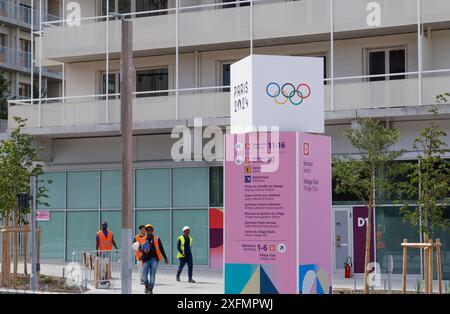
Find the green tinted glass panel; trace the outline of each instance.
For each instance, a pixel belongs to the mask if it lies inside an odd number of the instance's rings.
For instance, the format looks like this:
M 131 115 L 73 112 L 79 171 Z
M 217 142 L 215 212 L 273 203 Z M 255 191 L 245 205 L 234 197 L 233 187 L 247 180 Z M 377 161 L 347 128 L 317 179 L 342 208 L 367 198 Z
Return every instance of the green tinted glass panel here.
M 49 197 L 47 198 L 41 198 L 40 203 L 37 204 L 37 207 L 41 209 L 65 209 L 65 173 L 58 173 L 46 173 L 38 177 L 38 187 L 45 187 L 47 190 L 45 194 Z M 46 203 L 48 204 L 41 204 Z
M 40 247 L 40 255 L 42 259 L 64 259 L 64 243 L 63 239 L 64 231 L 64 212 L 53 212 L 53 210 L 50 214 L 50 221 L 39 221 L 38 224 L 42 229 Z
M 139 233 L 138 229 L 139 225 L 153 224 L 155 234 L 160 237 L 167 256 L 170 260 L 171 256 L 170 251 L 171 246 L 170 231 L 170 214 L 169 210 L 136 210 L 136 227 L 135 234 Z
M 67 260 L 72 260 L 72 251 L 92 251 L 96 249 L 96 234 L 100 228 L 99 225 L 98 215 L 98 211 L 78 211 L 72 212 L 68 211 L 67 214 L 67 257 L 66 255 Z
M 170 169 L 145 169 L 143 170 L 136 170 L 136 208 L 168 208 L 170 205 Z
M 113 233 L 114 237 L 114 238 L 119 250 L 121 247 L 121 211 L 101 211 L 100 218 L 101 216 L 101 222 L 106 221 L 108 224 L 108 229 Z
M 447 229 L 438 228 L 437 230 L 433 230 L 431 235 L 434 240 L 439 239 L 441 243 L 441 248 L 442 268 L 443 280 L 450 280 L 450 231 L 447 227 Z M 443 218 L 445 219 L 450 220 L 450 205 L 443 210 Z M 437 280 L 437 275 L 436 254 L 433 258 L 434 268 L 434 280 Z
M 177 246 L 176 248 L 178 236 L 182 235 L 182 230 L 184 226 L 189 226 L 191 229 L 191 236 L 193 239 L 192 253 L 193 253 L 194 264 L 199 265 L 208 265 L 208 254 L 209 250 L 208 245 L 208 210 L 186 210 L 173 210 L 173 250 L 174 254 L 172 259 L 174 264 L 178 263 L 178 259 L 176 258 Z
M 210 170 L 210 206 L 215 207 L 222 207 L 223 205 L 223 167 L 211 167 Z
M 101 208 L 106 209 L 121 208 L 121 204 L 122 188 L 121 181 L 122 177 L 121 175 L 121 171 L 101 171 Z
M 178 168 L 173 170 L 173 206 L 176 207 L 208 207 L 208 196 L 209 192 L 208 183 L 208 168 Z
M 72 209 L 94 209 L 98 208 L 99 204 L 99 173 L 96 171 L 88 171 L 84 172 L 67 172 L 67 208 Z
M 399 207 L 395 207 L 376 207 L 376 228 L 376 241 L 375 245 L 377 262 L 380 264 L 382 273 L 387 273 L 388 261 L 389 255 L 392 255 L 394 264 L 393 271 L 394 274 L 402 274 L 402 250 L 400 243 L 406 238 L 410 242 L 420 242 L 418 231 L 410 224 L 404 221 L 399 211 Z M 408 253 L 408 266 L 407 268 L 408 274 L 420 274 L 420 250 L 410 250 Z

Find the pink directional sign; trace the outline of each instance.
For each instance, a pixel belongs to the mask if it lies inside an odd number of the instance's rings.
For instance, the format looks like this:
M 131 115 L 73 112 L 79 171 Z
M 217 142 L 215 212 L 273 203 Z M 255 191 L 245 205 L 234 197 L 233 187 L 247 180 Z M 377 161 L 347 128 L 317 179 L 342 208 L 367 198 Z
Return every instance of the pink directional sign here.
M 279 133 L 251 133 L 226 136 L 225 191 L 225 293 L 329 293 L 331 285 L 331 231 L 330 140 L 326 137 L 294 132 L 283 132 Z

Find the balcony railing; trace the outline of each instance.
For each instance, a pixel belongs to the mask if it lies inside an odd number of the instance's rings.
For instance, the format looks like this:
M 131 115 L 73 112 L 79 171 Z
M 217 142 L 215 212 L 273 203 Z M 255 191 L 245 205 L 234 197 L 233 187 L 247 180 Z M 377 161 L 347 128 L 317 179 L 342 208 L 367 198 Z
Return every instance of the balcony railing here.
M 36 28 L 39 26 L 39 11 L 13 2 L 4 0 L 0 0 L 0 18 L 6 18 L 10 23 L 17 24 L 21 24 L 31 26 L 32 20 L 32 14 L 33 16 L 33 23 Z M 43 12 L 42 17 L 44 21 L 56 21 L 60 19 L 60 17 L 47 13 Z
M 334 81 L 334 101 L 332 110 L 331 98 L 332 86 L 329 82 L 325 85 L 325 111 L 332 112 L 367 109 L 392 108 L 435 104 L 437 95 L 448 91 L 450 84 L 450 70 L 423 72 L 422 85 L 422 103 L 418 97 L 419 81 L 417 72 L 386 75 L 385 80 L 373 81 L 369 79 L 381 76 L 337 78 Z M 120 94 L 107 95 L 80 96 L 61 98 L 49 98 L 40 100 L 14 101 L 9 101 L 9 128 L 15 127 L 12 117 L 17 116 L 28 119 L 28 128 L 43 128 L 73 126 L 96 126 L 120 123 Z M 179 89 L 178 108 L 175 90 L 159 91 L 136 93 L 133 103 L 133 119 L 135 123 L 157 121 L 161 122 L 197 118 L 218 118 L 229 117 L 229 92 L 224 92 L 227 86 L 185 89 Z M 406 79 L 392 79 L 402 74 Z
M 28 52 L 3 46 L 0 46 L 0 63 L 4 63 L 5 65 L 13 67 L 18 68 L 25 71 L 30 71 L 31 67 L 31 61 L 32 55 Z
M 377 29 L 408 26 L 404 31 L 415 31 L 418 20 L 417 0 L 378 0 L 381 10 L 381 20 L 370 21 L 367 5 L 374 1 L 366 0 L 334 0 L 334 11 L 331 15 L 330 0 L 308 0 L 296 1 L 274 0 L 253 0 L 253 15 L 249 6 L 229 7 L 234 4 L 250 3 L 247 1 L 179 7 L 177 16 L 175 8 L 124 14 L 126 18 L 134 19 L 134 50 L 139 51 L 174 48 L 177 44 L 181 47 L 188 47 L 206 45 L 225 45 L 231 43 L 241 43 L 248 47 L 250 40 L 261 41 L 304 36 L 316 36 L 320 40 L 329 40 L 332 19 L 334 32 L 360 31 L 372 36 Z M 43 58 L 62 61 L 66 58 L 88 58 L 105 53 L 107 43 L 109 53 L 118 53 L 120 49 L 120 22 L 115 18 L 110 18 L 107 27 L 106 16 L 84 17 L 79 20 L 79 26 L 67 26 L 69 21 L 64 20 L 44 23 L 43 49 Z M 421 21 L 427 23 L 450 22 L 450 0 L 427 0 L 422 2 Z M 440 10 L 431 10 L 429 5 L 430 1 Z M 177 36 L 176 19 L 178 15 L 178 38 Z

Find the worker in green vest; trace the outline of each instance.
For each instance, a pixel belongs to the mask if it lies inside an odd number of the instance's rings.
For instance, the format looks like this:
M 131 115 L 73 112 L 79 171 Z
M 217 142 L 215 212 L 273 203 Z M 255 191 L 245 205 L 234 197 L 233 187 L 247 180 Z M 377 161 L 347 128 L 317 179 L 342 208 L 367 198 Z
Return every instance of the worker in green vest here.
M 183 269 L 186 264 L 188 264 L 188 273 L 189 283 L 195 283 L 192 277 L 193 275 L 193 267 L 192 244 L 192 239 L 190 236 L 190 227 L 186 225 L 183 229 L 183 234 L 178 238 L 177 247 L 178 252 L 177 257 L 180 262 L 176 277 L 176 281 L 180 281 L 180 276 Z

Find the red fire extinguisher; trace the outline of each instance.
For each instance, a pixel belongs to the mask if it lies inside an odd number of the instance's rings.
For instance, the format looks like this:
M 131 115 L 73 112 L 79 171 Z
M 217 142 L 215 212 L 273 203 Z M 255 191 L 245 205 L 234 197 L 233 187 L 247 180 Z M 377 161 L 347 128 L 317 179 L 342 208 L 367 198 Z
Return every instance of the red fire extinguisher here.
M 351 266 L 352 268 L 351 256 L 350 258 L 349 256 L 344 264 L 344 270 L 345 278 L 351 278 Z

